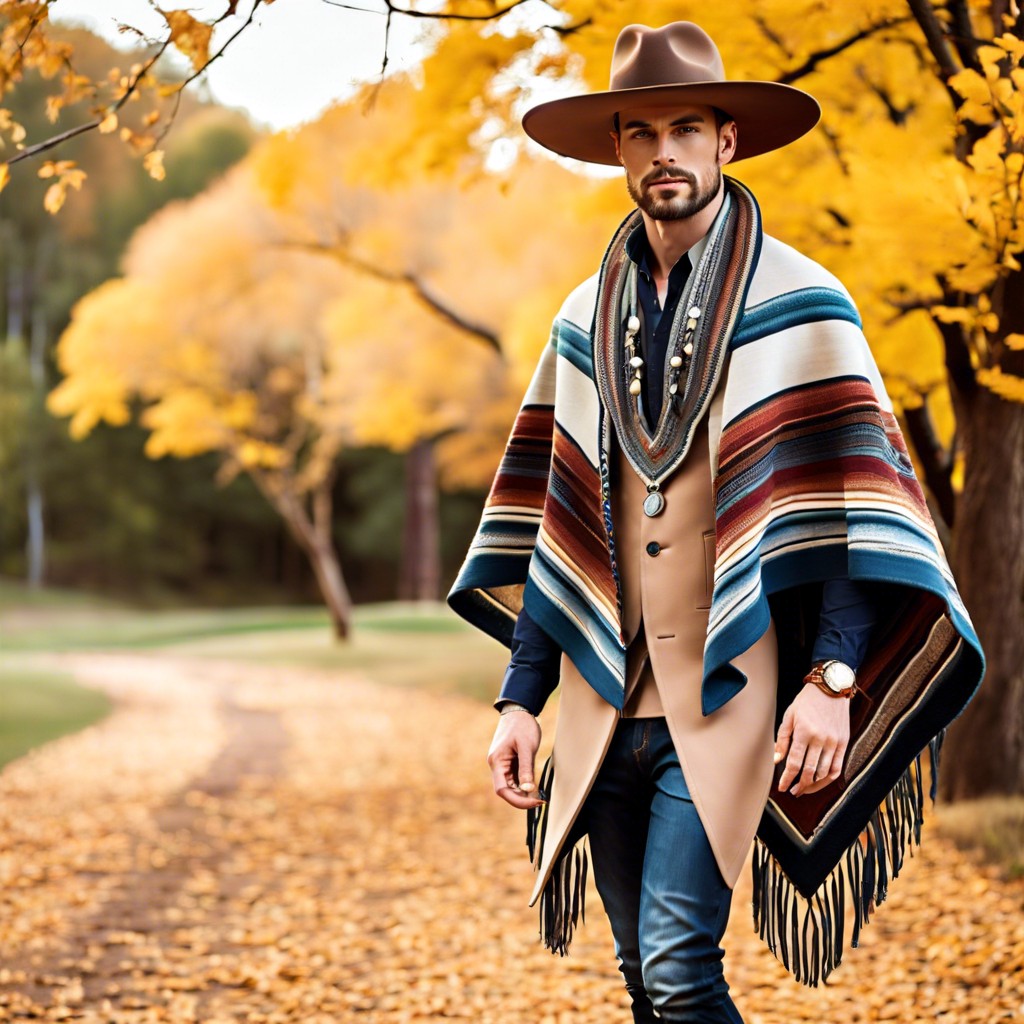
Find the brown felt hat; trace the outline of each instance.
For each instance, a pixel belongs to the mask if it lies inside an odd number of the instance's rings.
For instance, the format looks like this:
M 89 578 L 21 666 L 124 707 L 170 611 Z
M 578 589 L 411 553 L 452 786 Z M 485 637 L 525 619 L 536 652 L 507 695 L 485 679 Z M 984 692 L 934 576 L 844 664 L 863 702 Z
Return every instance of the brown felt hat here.
M 696 104 L 716 106 L 737 122 L 738 136 L 734 161 L 762 154 L 795 141 L 816 125 L 821 111 L 816 99 L 799 89 L 775 82 L 726 80 L 722 59 L 714 42 L 696 23 L 679 21 L 657 29 L 637 24 L 626 26 L 617 38 L 612 59 L 609 90 L 559 99 L 535 106 L 524 115 L 522 125 L 527 134 L 541 145 L 561 155 L 599 164 L 618 165 L 611 136 L 614 113 L 633 107 L 655 105 Z

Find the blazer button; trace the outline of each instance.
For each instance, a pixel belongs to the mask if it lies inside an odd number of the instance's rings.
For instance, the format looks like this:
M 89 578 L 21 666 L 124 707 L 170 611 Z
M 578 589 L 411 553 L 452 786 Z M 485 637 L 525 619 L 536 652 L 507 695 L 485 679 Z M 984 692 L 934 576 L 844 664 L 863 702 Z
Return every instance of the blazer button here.
M 652 541 L 646 545 L 646 551 L 651 557 L 656 556 L 660 553 L 661 547 L 659 543 Z

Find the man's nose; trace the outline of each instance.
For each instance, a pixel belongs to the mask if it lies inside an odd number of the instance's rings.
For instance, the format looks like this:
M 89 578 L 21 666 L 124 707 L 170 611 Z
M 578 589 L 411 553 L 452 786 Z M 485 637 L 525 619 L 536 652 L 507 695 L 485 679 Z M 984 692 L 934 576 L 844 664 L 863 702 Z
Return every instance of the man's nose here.
M 665 133 L 658 136 L 658 146 L 655 159 L 655 163 L 662 166 L 674 164 L 675 160 L 675 156 L 672 147 L 671 134 Z

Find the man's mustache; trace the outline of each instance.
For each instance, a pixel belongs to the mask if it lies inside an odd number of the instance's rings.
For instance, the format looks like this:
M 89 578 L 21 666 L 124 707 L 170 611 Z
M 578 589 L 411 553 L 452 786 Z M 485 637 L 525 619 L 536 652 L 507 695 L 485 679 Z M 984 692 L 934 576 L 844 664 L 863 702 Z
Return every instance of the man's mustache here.
M 650 175 L 643 179 L 642 184 L 644 186 L 663 181 L 683 181 L 693 186 L 697 185 L 695 176 L 688 172 L 683 171 L 676 173 L 668 173 L 660 172 Z

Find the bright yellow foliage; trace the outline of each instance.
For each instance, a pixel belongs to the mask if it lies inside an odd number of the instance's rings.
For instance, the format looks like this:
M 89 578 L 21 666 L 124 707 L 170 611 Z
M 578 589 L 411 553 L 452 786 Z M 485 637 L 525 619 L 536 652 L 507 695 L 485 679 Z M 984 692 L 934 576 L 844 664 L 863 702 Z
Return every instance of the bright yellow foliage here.
M 152 432 L 146 448 L 149 455 L 185 457 L 219 450 L 234 467 L 289 473 L 300 471 L 305 443 L 317 442 L 320 433 L 325 338 L 317 325 L 323 309 L 341 290 L 345 273 L 333 264 L 277 245 L 272 215 L 261 205 L 244 166 L 195 201 L 168 206 L 135 235 L 125 261 L 125 277 L 109 282 L 79 303 L 59 344 L 58 357 L 64 379 L 50 396 L 50 409 L 58 415 L 72 415 L 72 432 L 80 438 L 99 422 L 124 423 L 134 400 L 143 403 L 142 421 Z M 264 386 L 271 371 L 274 387 Z M 312 405 L 315 416 L 302 414 Z
M 174 10 L 172 11 L 161 11 L 169 27 L 171 41 L 183 54 L 189 57 L 195 70 L 201 69 L 209 59 L 209 47 L 213 26 L 196 18 L 186 10 Z
M 1021 185 L 1024 168 L 1024 42 L 1008 32 L 991 33 L 980 5 L 974 5 L 980 71 L 961 71 L 949 83 L 963 103 L 957 116 L 904 0 L 828 5 L 816 0 L 752 0 L 743 7 L 636 0 L 627 12 L 605 0 L 567 0 L 548 6 L 552 21 L 585 26 L 562 37 L 494 23 L 451 22 L 438 31 L 437 46 L 414 75 L 395 75 L 298 130 L 273 137 L 251 155 L 244 170 L 202 200 L 167 212 L 141 233 L 126 267 L 125 289 L 145 289 L 153 310 L 152 338 L 134 352 L 119 327 L 100 329 L 104 300 L 113 323 L 117 296 L 85 300 L 61 345 L 61 360 L 69 377 L 53 397 L 81 431 L 142 398 L 154 453 L 183 455 L 217 447 L 242 467 L 292 468 L 304 484 L 324 476 L 341 444 L 385 444 L 402 451 L 420 439 L 441 437 L 442 467 L 452 485 L 486 481 L 520 395 L 564 295 L 596 270 L 613 227 L 633 208 L 620 178 L 596 177 L 589 168 L 553 160 L 526 142 L 517 121 L 524 107 L 543 94 L 606 88 L 612 45 L 625 20 L 653 25 L 694 16 L 720 44 L 729 78 L 777 80 L 791 74 L 823 104 L 822 125 L 791 147 L 727 169 L 752 187 L 762 206 L 767 230 L 830 268 L 850 290 L 897 405 L 928 405 L 946 441 L 954 427 L 940 327 L 962 329 L 979 382 L 1009 400 L 1024 400 L 1020 379 L 999 368 L 1000 353 L 1024 347 L 1024 329 L 1004 321 L 1002 290 L 1024 251 Z M 432 310 L 418 290 L 499 343 L 497 349 Z M 92 345 L 93 358 L 120 368 L 102 380 L 71 354 Z M 517 160 L 500 174 L 488 169 L 496 139 Z M 182 19 L 172 25 L 180 49 L 197 28 Z

